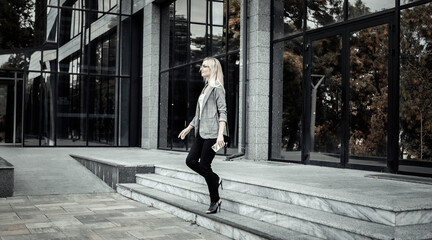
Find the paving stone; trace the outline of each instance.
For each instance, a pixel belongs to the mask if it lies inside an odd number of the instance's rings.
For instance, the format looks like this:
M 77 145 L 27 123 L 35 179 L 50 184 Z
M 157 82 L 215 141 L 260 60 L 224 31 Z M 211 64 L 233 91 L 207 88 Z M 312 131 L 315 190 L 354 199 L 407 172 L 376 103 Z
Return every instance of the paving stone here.
M 97 234 L 103 238 L 103 239 L 108 240 L 116 240 L 120 239 L 125 240 L 135 240 L 139 239 L 135 237 L 134 236 L 127 232 L 108 232 L 104 233 L 99 233 Z
M 86 213 L 90 213 L 93 212 L 89 209 L 85 207 L 79 206 L 72 206 L 70 207 L 63 207 L 63 208 L 67 213 L 76 214 Z
M 98 229 L 92 230 L 97 233 L 115 232 L 119 232 L 124 231 L 122 232 L 138 231 L 142 231 L 151 230 L 151 229 L 143 224 L 142 225 L 132 226 L 119 227 L 102 229 Z
M 0 236 L 5 236 L 16 235 L 27 234 L 30 232 L 24 224 L 12 224 L 10 225 L 0 225 Z
M 12 209 L 16 212 L 23 212 L 21 211 L 28 212 L 32 211 L 36 212 L 40 212 L 40 210 L 36 207 L 33 205 L 18 205 L 12 204 L 10 205 L 11 209 Z
M 97 240 L 102 240 L 102 237 L 100 236 L 95 232 L 91 230 L 87 229 L 78 229 L 80 230 L 74 229 L 67 229 L 62 232 L 67 236 L 67 238 L 68 240 L 72 239 L 83 240 L 94 240 L 99 239 Z
M 17 213 L 20 219 L 23 220 L 30 220 L 45 221 L 47 220 L 47 216 L 43 214 L 41 214 L 37 212 L 36 212 L 32 214 Z
M 29 234 L 25 235 L 21 234 L 19 235 L 3 236 L 0 237 L 1 239 L 2 240 L 31 240 L 32 235 Z
M 123 197 L 116 193 L 107 193 L 97 194 L 78 194 L 55 196 L 25 196 L 14 198 L 3 200 L 0 206 L 0 240 L 46 240 L 50 239 L 69 240 L 99 240 L 120 239 L 124 240 L 149 239 L 179 240 L 186 239 L 203 239 L 218 240 L 227 238 L 176 217 L 163 211 Z

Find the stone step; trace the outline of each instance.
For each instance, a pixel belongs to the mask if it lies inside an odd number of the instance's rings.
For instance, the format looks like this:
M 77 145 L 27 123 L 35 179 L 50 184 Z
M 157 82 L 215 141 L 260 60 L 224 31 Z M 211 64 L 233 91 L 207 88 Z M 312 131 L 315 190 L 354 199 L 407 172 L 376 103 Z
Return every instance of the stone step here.
M 118 193 L 135 200 L 152 206 L 170 213 L 181 218 L 234 239 L 246 239 L 250 240 L 259 239 L 318 239 L 318 238 L 287 229 L 250 218 L 229 212 L 224 210 L 224 202 L 221 203 L 222 211 L 216 214 L 204 214 L 208 206 L 197 202 L 138 184 L 128 183 L 126 184 L 118 184 L 117 189 Z
M 300 189 L 287 189 L 282 187 L 271 185 L 265 186 L 256 179 L 253 181 L 249 180 L 247 181 L 241 178 L 223 177 L 223 185 L 225 189 L 270 199 L 291 204 L 336 214 L 357 219 L 390 226 L 401 226 L 417 224 L 428 224 L 432 223 L 432 211 L 429 209 L 394 209 L 389 205 L 379 205 L 368 202 L 367 198 L 361 199 L 337 198 L 331 195 L 321 195 L 314 192 Z M 178 169 L 166 167 L 155 166 L 155 172 L 156 174 L 187 181 L 204 184 L 203 178 L 194 172 L 182 169 Z
M 224 189 L 219 191 L 220 195 L 223 200 L 224 210 L 255 219 L 292 230 L 321 238 L 330 239 L 393 239 L 393 227 L 342 216 L 327 212 L 291 204 L 257 196 L 255 196 L 231 190 Z M 173 178 L 167 176 L 154 174 L 137 174 L 137 183 L 141 185 L 159 190 L 198 202 L 204 204 L 208 204 L 209 200 L 207 185 L 200 183 Z

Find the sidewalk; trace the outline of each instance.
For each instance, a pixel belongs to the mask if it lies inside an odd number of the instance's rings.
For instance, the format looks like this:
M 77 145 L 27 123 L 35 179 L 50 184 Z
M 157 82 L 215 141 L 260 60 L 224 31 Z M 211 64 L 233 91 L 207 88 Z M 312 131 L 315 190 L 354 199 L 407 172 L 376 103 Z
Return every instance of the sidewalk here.
M 116 193 L 102 181 L 75 160 L 69 157 L 69 153 L 102 155 L 103 153 L 113 154 L 119 151 L 120 157 L 128 149 L 98 148 L 30 148 L 0 147 L 0 155 L 15 166 L 15 190 L 14 197 L 6 198 L 0 198 L 0 240 L 17 240 L 38 239 L 43 240 L 54 239 L 99 240 L 120 239 L 124 240 L 149 239 L 207 239 L 211 240 L 228 239 L 223 236 L 162 211 L 128 199 Z
M 185 221 L 165 212 L 125 198 L 116 193 L 93 193 L 89 194 L 52 195 L 32 196 L 23 196 L 0 199 L 0 240 L 43 240 L 54 239 L 99 240 L 120 239 L 125 240 L 148 239 L 162 239 L 166 240 L 173 239 L 179 240 L 200 239 L 206 239 L 217 240 L 226 238 L 189 222 Z

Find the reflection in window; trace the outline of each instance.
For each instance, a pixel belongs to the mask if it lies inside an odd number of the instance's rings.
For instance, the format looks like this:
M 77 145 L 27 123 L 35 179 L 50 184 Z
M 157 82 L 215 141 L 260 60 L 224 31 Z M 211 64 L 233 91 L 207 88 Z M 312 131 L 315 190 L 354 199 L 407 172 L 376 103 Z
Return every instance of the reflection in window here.
M 415 2 L 420 0 L 400 0 L 400 3 L 401 5 L 410 3 Z
M 400 159 L 412 159 L 430 161 L 432 160 L 432 74 L 431 66 L 432 58 L 432 49 L 430 45 L 432 41 L 432 19 L 431 17 L 432 7 L 431 3 L 401 11 L 400 51 L 401 55 L 400 62 L 401 63 L 400 76 Z
M 24 137 L 25 145 L 30 146 L 54 146 L 54 123 L 53 119 L 54 115 L 54 106 L 52 86 L 53 80 L 56 76 L 55 74 L 30 72 L 28 75 L 28 79 L 25 88 L 25 95 L 24 112 L 25 116 L 24 123 Z
M 223 37 L 224 36 L 222 27 L 213 27 L 212 36 L 213 36 L 212 43 L 213 51 L 211 51 L 215 54 L 223 53 L 225 44 Z
M 311 121 L 310 125 L 311 145 L 311 155 L 311 159 L 338 163 L 340 162 L 341 144 L 342 103 L 342 75 L 340 71 L 342 68 L 340 60 L 341 56 L 341 49 L 342 43 L 341 36 L 335 36 L 318 40 L 312 43 L 312 62 L 311 79 L 312 83 L 311 90 Z
M 190 27 L 190 40 L 191 44 L 190 46 L 191 56 L 191 60 L 199 59 L 203 57 L 205 53 L 206 40 L 205 35 L 206 37 L 206 27 L 205 25 L 191 24 Z
M 313 29 L 328 25 L 336 22 L 343 21 L 343 0 L 336 0 L 324 1 L 318 1 L 309 0 L 307 3 L 307 29 Z
M 6 49 L 25 48 L 41 44 L 43 39 L 42 30 L 44 30 L 44 26 L 40 24 L 35 24 L 35 1 L 1 1 L 0 18 L 0 50 Z M 42 36 L 35 39 L 35 34 L 39 36 L 42 35 Z
M 229 51 L 234 50 L 236 50 L 240 48 L 240 21 L 241 5 L 241 1 L 239 0 L 230 0 L 230 4 L 228 7 L 229 14 L 228 27 L 228 34 L 227 38 L 228 38 Z
M 351 18 L 359 17 L 365 15 L 385 10 L 386 9 L 393 8 L 396 1 L 392 0 L 382 0 L 378 1 L 374 0 L 349 0 L 348 3 L 348 17 Z
M 27 65 L 25 54 L 21 53 L 18 53 L 14 54 L 8 54 L 0 55 L 0 69 L 24 69 Z
M 274 14 L 273 19 L 274 21 L 273 26 L 274 30 L 275 38 L 279 38 L 289 34 L 296 33 L 302 31 L 303 21 L 303 1 L 294 1 L 278 0 L 274 0 Z
M 302 105 L 302 66 L 303 62 L 302 49 L 302 38 L 298 38 L 288 41 L 275 43 L 273 47 L 273 96 L 282 96 L 272 98 L 273 115 L 272 120 L 272 144 L 271 158 L 294 160 L 300 161 L 301 157 L 301 127 Z
M 212 7 L 212 13 L 213 25 L 223 25 L 224 23 L 224 17 L 226 13 L 226 11 L 224 11 L 224 3 L 222 2 L 213 2 Z
M 57 146 L 86 146 L 86 141 L 85 136 L 86 110 L 84 105 L 85 101 L 85 94 L 82 81 L 83 77 L 73 74 L 68 75 L 60 75 L 57 85 L 58 96 L 57 101 L 57 118 L 56 125 L 57 136 Z
M 202 23 L 206 23 L 206 15 L 202 13 L 206 11 L 204 10 L 207 9 L 207 1 L 201 0 L 191 0 L 191 22 Z
M 387 156 L 387 129 L 388 85 L 388 36 L 387 25 L 382 25 L 351 33 L 350 44 L 350 63 L 351 67 L 350 90 L 350 103 L 349 107 L 350 115 L 350 128 L 349 151 L 351 156 L 360 156 L 383 157 Z
M 102 12 L 108 12 L 117 5 L 117 1 L 119 0 L 98 0 L 98 6 L 97 8 L 99 12 L 98 15 L 99 17 L 103 15 L 104 13 Z M 81 0 L 77 0 L 79 1 Z
M 159 131 L 159 148 L 165 148 L 188 149 L 193 140 L 191 134 L 186 141 L 180 141 L 177 137 L 179 132 L 191 121 L 194 114 L 198 95 L 204 85 L 199 69 L 201 62 L 205 57 L 217 55 L 221 62 L 225 77 L 226 94 L 234 94 L 237 98 L 238 72 L 238 60 L 231 60 L 238 57 L 240 33 L 240 0 L 221 1 L 201 0 L 176 0 L 161 10 L 161 34 L 161 44 L 170 48 L 160 50 L 167 54 L 161 54 L 160 92 Z M 236 126 L 237 119 L 235 106 L 232 106 L 233 115 L 229 115 L 229 120 L 232 126 Z M 236 131 L 235 127 L 230 126 L 230 131 Z M 228 71 L 237 73 L 227 75 Z M 233 143 L 231 147 L 235 147 L 237 143 Z M 227 20 L 229 24 L 228 30 L 226 24 Z
M 88 123 L 89 125 L 87 130 L 89 145 L 115 145 L 114 133 L 115 131 L 115 94 L 116 82 L 114 78 L 98 77 L 89 79 L 88 87 L 89 95 L 92 96 L 88 101 Z
M 175 20 L 178 21 L 187 21 L 188 19 L 187 10 L 187 6 L 188 0 L 178 0 L 176 1 L 175 2 Z M 202 12 L 204 12 L 203 10 Z
M 94 63 L 91 65 L 94 67 L 94 71 L 99 74 L 115 74 L 116 70 L 116 59 L 117 43 L 116 32 L 114 32 L 109 35 L 100 39 L 95 43 L 94 52 Z
M 171 137 L 172 148 L 185 148 L 185 142 L 176 137 L 189 123 L 187 120 L 188 99 L 187 98 L 188 87 L 187 80 L 187 74 L 188 68 L 187 67 L 176 70 L 173 71 L 173 77 L 170 82 L 170 99 L 169 106 L 171 106 L 171 110 L 169 115 L 168 120 L 171 124 L 169 126 L 168 131 Z
M 82 11 L 73 10 L 72 12 L 71 21 L 72 27 L 71 25 L 70 34 L 70 39 L 74 38 L 76 36 L 81 33 L 82 21 Z M 77 9 L 81 9 L 81 1 L 77 1 L 72 7 Z

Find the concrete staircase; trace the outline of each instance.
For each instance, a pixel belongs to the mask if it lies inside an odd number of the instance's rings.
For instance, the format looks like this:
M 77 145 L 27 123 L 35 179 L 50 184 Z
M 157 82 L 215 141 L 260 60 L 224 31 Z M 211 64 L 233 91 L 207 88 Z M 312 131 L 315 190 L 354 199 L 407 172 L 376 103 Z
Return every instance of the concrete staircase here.
M 375 206 L 366 204 L 358 200 L 337 199 L 326 196 L 319 196 L 311 192 L 293 192 L 272 187 L 253 184 L 239 180 L 224 178 L 223 183 L 224 189 L 219 191 L 222 201 L 221 212 L 213 215 L 204 214 L 209 202 L 208 191 L 203 178 L 193 172 L 186 170 L 155 166 L 155 174 L 136 174 L 136 183 L 118 184 L 117 191 L 125 196 L 166 211 L 184 219 L 220 233 L 234 239 L 413 239 L 424 238 L 432 228 L 431 220 L 420 220 L 412 217 L 417 211 L 402 210 L 399 212 L 385 206 Z

